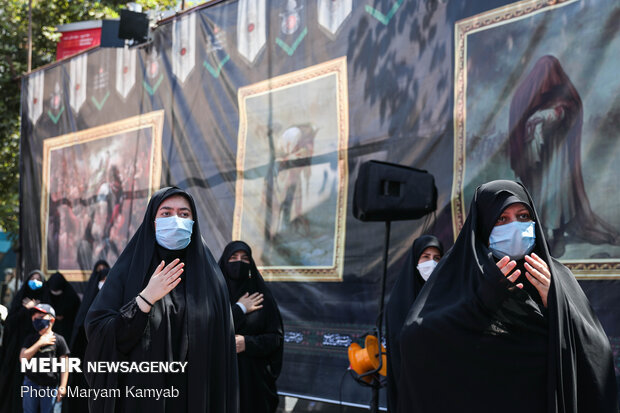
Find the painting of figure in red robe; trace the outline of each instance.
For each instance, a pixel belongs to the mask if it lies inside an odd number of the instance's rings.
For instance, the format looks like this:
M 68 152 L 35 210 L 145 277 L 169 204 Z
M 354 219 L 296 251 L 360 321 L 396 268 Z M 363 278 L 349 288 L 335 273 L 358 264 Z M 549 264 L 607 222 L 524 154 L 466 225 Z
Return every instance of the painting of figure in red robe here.
M 580 95 L 556 57 L 547 55 L 541 57 L 517 87 L 510 106 L 510 164 L 517 177 L 526 185 L 536 202 L 541 206 L 540 218 L 545 228 L 552 255 L 564 256 L 566 243 L 571 237 L 593 244 L 620 245 L 620 233 L 593 211 L 584 184 L 581 162 L 581 142 L 584 110 Z
M 620 3 L 609 0 L 597 0 L 589 2 L 570 1 L 553 4 L 541 2 L 535 8 L 528 2 L 518 2 L 456 22 L 455 92 L 455 154 L 453 197 L 453 227 L 456 235 L 462 225 L 471 196 L 478 185 L 494 179 L 510 179 L 520 181 L 528 188 L 537 206 L 551 254 L 570 267 L 580 277 L 620 277 L 620 216 L 615 199 L 620 190 L 616 164 L 620 159 L 620 147 L 617 138 L 620 133 L 620 78 L 617 74 L 617 57 L 620 53 L 620 32 L 617 25 Z

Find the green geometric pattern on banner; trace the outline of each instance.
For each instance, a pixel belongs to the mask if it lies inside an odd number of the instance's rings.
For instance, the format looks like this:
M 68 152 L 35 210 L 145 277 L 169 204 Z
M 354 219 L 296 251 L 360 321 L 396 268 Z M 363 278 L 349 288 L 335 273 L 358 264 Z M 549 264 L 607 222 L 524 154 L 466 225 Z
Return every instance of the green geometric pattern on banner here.
M 398 0 L 385 15 L 380 11 L 376 9 L 369 5 L 365 5 L 365 10 L 372 16 L 379 20 L 382 24 L 387 25 L 392 18 L 400 7 L 404 0 Z
M 91 100 L 98 110 L 101 111 L 110 94 L 109 90 L 104 97 L 100 103 L 94 96 L 90 98 L 92 99 Z
M 57 115 L 55 117 L 52 113 L 51 110 L 48 110 L 48 115 L 55 125 L 56 124 L 57 124 L 59 120 L 60 117 L 64 111 L 65 108 L 64 105 L 63 106 Z
M 230 60 L 230 56 L 227 54 L 224 59 L 222 59 L 217 66 L 217 68 L 215 68 L 209 64 L 206 60 L 202 61 L 204 66 L 214 78 L 218 78 L 220 75 L 222 67 Z
M 146 90 L 149 94 L 151 96 L 153 96 L 163 80 L 164 75 L 162 73 L 159 78 L 156 82 L 152 88 L 150 85 L 145 81 L 147 80 L 143 80 L 143 85 Z
M 289 46 L 289 45 L 279 38 L 280 37 L 276 38 L 276 44 L 282 48 L 289 56 L 292 56 L 301 42 L 305 37 L 306 36 L 308 31 L 307 27 L 304 28 L 304 29 L 293 43 L 293 44 Z

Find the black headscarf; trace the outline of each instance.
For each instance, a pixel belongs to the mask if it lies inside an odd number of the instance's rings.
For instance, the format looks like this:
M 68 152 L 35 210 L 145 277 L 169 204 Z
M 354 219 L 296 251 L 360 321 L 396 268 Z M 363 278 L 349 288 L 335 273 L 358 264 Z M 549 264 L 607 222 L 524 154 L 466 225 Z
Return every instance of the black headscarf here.
M 417 267 L 421 255 L 427 248 L 436 247 L 443 256 L 443 246 L 437 237 L 431 235 L 423 235 L 415 240 L 390 294 L 385 310 L 385 319 L 387 346 L 387 398 L 389 411 L 395 411 L 397 404 L 397 387 L 400 374 L 400 332 L 409 310 L 425 283 Z
M 188 361 L 184 393 L 187 403 L 185 409 L 198 412 L 236 412 L 238 404 L 237 379 L 234 333 L 228 296 L 224 279 L 201 235 L 194 200 L 188 193 L 178 188 L 165 188 L 154 193 L 147 207 L 143 221 L 111 270 L 104 285 L 92 305 L 86 317 L 85 326 L 89 343 L 86 350 L 85 360 L 145 360 L 164 361 L 177 357 Z M 161 258 L 168 262 L 172 255 L 182 255 L 185 265 L 181 283 L 151 309 L 144 333 L 140 332 L 139 343 L 131 348 L 123 348 L 123 339 L 117 324 L 127 319 L 127 313 L 139 314 L 135 298 L 148 282 Z M 154 223 L 158 207 L 167 197 L 180 194 L 189 200 L 194 222 L 190 243 L 183 251 L 173 252 L 157 246 Z M 152 374 L 118 376 L 114 374 L 87 374 L 88 383 L 95 388 L 117 388 L 121 382 L 136 382 L 145 388 L 165 388 L 167 379 L 164 375 Z M 125 399 L 119 401 L 124 407 L 154 413 L 170 409 L 164 400 L 140 399 Z M 91 412 L 115 411 L 115 399 L 108 398 L 91 402 Z
M 75 318 L 80 306 L 80 301 L 79 297 L 71 285 L 64 277 L 61 273 L 57 272 L 49 278 L 47 282 L 50 292 L 50 303 L 55 310 L 56 316 L 56 320 L 53 328 L 55 333 L 60 334 L 68 342 L 70 341 L 72 334 Z M 53 294 L 52 291 L 61 291 L 61 294 L 57 295 Z
M 477 189 L 466 221 L 453 247 L 442 260 L 413 305 L 401 333 L 401 376 L 399 384 L 399 411 L 431 412 L 446 411 L 473 412 L 586 412 L 617 413 L 617 398 L 612 356 L 609 341 L 587 299 L 570 271 L 550 255 L 533 202 L 523 185 L 510 181 L 492 181 Z M 525 203 L 533 213 L 536 227 L 536 252 L 550 266 L 551 278 L 547 309 L 543 312 L 527 291 L 520 290 L 501 273 L 487 245 L 491 228 L 504 207 L 516 201 Z
M 264 297 L 263 308 L 236 318 L 235 333 L 245 337 L 246 351 L 238 354 L 241 412 L 266 413 L 275 411 L 278 404 L 278 396 L 275 382 L 281 371 L 283 352 L 283 324 L 277 304 L 259 271 L 252 256 L 251 248 L 244 241 L 233 241 L 226 246 L 218 263 L 225 277 L 229 292 L 230 301 L 233 306 L 244 293 L 252 294 L 256 292 L 262 293 Z M 244 251 L 250 260 L 249 271 L 240 274 L 240 277 L 231 274 L 228 260 L 236 251 Z M 229 263 L 233 265 L 240 265 L 237 263 Z
M 36 332 L 32 325 L 30 311 L 23 306 L 22 301 L 27 298 L 50 304 L 49 288 L 42 273 L 38 270 L 31 271 L 20 289 L 15 295 L 11 304 L 5 323 L 3 343 L 0 349 L 0 371 L 4 373 L 0 375 L 0 412 L 22 412 L 22 402 L 20 390 L 24 374 L 20 372 L 19 363 L 19 354 L 26 337 Z M 39 275 L 43 283 L 42 287 L 32 291 L 28 283 L 35 275 Z

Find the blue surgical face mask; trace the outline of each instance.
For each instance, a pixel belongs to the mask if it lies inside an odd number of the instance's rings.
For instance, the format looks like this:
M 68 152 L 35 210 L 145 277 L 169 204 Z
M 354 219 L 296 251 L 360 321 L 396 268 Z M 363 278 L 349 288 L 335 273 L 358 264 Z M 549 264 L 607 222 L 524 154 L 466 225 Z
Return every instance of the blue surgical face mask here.
M 156 239 L 159 245 L 170 250 L 181 250 L 188 246 L 191 240 L 192 230 L 194 221 L 190 219 L 181 218 L 175 215 L 170 217 L 156 218 Z
M 33 320 L 33 326 L 36 331 L 39 332 L 44 329 L 45 329 L 50 325 L 51 321 L 52 320 L 42 318 L 38 318 Z
M 31 290 L 36 290 L 42 287 L 43 283 L 42 281 L 34 279 L 32 279 L 28 281 L 28 285 Z
M 504 225 L 495 226 L 490 234 L 489 243 L 489 247 L 495 257 L 500 259 L 507 255 L 514 260 L 518 260 L 522 258 L 533 250 L 535 243 L 535 224 L 533 221 L 529 222 L 524 222 L 514 221 Z

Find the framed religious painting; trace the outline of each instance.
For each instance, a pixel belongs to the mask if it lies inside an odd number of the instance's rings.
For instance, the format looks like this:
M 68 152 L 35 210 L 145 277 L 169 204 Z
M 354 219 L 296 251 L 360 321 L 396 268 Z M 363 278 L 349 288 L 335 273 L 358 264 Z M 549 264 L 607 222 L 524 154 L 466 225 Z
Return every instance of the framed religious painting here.
M 42 269 L 47 274 L 59 271 L 70 281 L 84 281 L 97 260 L 104 259 L 113 264 L 131 238 L 142 221 L 148 201 L 153 191 L 159 188 L 161 172 L 161 140 L 164 116 L 163 111 L 157 111 L 97 127 L 43 140 L 43 153 L 41 203 Z
M 616 138 L 620 132 L 620 108 L 617 97 L 620 93 L 620 79 L 617 75 L 617 58 L 620 54 L 620 32 L 616 29 L 620 3 L 612 0 L 577 0 L 555 1 L 530 0 L 513 3 L 457 22 L 455 27 L 454 176 L 452 195 L 453 230 L 456 235 L 462 226 L 475 188 L 492 179 L 510 179 L 522 182 L 532 195 L 550 248 L 551 255 L 559 259 L 580 278 L 620 278 L 620 215 L 614 198 L 620 191 L 615 165 L 620 161 L 620 147 Z
M 348 178 L 347 154 L 349 129 L 348 125 L 347 60 L 343 57 L 240 88 L 238 94 L 240 116 L 236 167 L 237 171 L 235 206 L 232 239 L 242 239 L 252 245 L 260 270 L 267 281 L 342 281 Z

